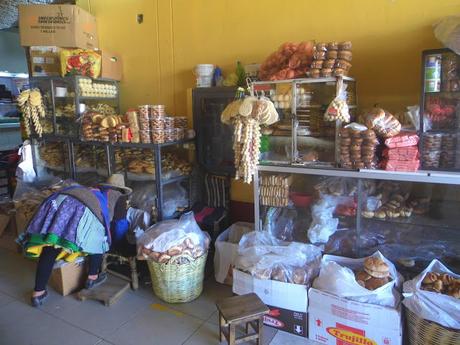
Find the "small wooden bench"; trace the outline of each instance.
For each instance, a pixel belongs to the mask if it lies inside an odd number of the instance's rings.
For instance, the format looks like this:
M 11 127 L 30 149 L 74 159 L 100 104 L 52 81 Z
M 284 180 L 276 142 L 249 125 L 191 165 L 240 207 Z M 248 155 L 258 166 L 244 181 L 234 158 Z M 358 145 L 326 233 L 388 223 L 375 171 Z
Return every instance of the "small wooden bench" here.
M 256 340 L 256 344 L 261 345 L 262 343 L 263 318 L 264 314 L 268 313 L 269 309 L 260 299 L 255 293 L 245 295 L 230 297 L 215 303 L 219 312 L 219 340 L 223 342 L 224 336 L 229 345 L 235 345 L 252 340 Z M 246 335 L 236 338 L 236 326 L 240 324 L 245 324 Z M 250 328 L 254 331 L 250 333 Z

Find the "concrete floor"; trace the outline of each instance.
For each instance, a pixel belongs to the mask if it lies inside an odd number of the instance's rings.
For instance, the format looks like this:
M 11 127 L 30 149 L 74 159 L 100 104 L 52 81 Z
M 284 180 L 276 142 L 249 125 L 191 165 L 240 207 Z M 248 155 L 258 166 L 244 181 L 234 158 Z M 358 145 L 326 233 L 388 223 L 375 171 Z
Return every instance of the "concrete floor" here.
M 105 345 L 109 344 L 122 345 L 157 345 L 195 345 L 218 344 L 218 321 L 215 303 L 217 299 L 231 295 L 231 288 L 217 283 L 212 280 L 207 280 L 201 297 L 191 303 L 170 305 L 163 302 L 156 298 L 150 289 L 144 287 L 135 292 L 129 290 L 114 306 L 108 307 L 94 301 L 79 302 L 74 296 L 62 297 L 50 289 L 50 297 L 41 308 L 32 308 L 29 303 L 34 276 L 34 263 L 9 249 L 0 248 L 0 345 Z M 263 343 L 274 345 L 301 345 L 314 344 L 304 339 L 282 332 L 278 332 L 272 328 L 265 327 Z

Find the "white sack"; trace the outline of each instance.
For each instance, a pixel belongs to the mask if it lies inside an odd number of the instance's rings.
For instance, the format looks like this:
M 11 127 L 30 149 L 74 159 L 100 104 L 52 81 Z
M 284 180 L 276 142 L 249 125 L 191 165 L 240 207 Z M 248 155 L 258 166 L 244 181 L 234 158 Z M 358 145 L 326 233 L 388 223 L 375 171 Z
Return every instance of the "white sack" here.
M 395 266 L 378 251 L 371 256 L 377 257 L 385 261 L 388 265 L 392 281 L 375 290 L 368 290 L 357 283 L 353 270 L 362 270 L 365 258 L 355 259 L 330 255 L 324 255 L 321 262 L 321 267 L 319 276 L 313 281 L 313 287 L 319 290 L 331 293 L 337 296 L 360 302 L 374 304 L 391 307 L 396 307 L 400 301 L 400 294 L 394 288 L 400 286 L 402 278 L 397 272 Z

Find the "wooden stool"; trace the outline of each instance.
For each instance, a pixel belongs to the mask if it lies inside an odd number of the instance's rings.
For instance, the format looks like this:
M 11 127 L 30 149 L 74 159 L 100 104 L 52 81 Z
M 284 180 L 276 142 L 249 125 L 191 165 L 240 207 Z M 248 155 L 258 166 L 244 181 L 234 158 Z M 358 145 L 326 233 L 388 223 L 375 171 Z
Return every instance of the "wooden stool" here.
M 233 345 L 248 341 L 255 339 L 258 345 L 262 344 L 263 315 L 269 312 L 269 308 L 263 303 L 255 293 L 245 295 L 230 297 L 216 303 L 217 308 L 219 312 L 219 340 L 223 342 L 224 336 L 229 345 Z M 246 335 L 238 338 L 236 338 L 236 325 L 245 323 Z M 249 334 L 250 328 L 253 327 L 254 333 Z

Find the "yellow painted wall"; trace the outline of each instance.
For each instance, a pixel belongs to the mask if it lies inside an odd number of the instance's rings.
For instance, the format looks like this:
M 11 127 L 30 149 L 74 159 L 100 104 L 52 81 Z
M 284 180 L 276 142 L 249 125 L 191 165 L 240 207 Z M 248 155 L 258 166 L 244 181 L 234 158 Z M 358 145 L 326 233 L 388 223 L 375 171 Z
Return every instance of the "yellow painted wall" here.
M 194 86 L 193 67 L 199 63 L 213 63 L 223 67 L 224 73 L 233 70 L 236 59 L 245 63 L 260 62 L 283 42 L 315 39 L 319 41 L 352 40 L 354 52 L 352 74 L 358 81 L 358 102 L 363 109 L 377 103 L 395 112 L 404 110 L 405 106 L 418 103 L 420 86 L 420 55 L 422 50 L 441 46 L 432 33 L 432 23 L 444 16 L 458 13 L 460 9 L 460 0 L 285 0 L 81 0 L 79 4 L 97 16 L 100 40 L 103 47 L 121 53 L 124 59 L 124 80 L 122 84 L 122 104 L 124 108 L 142 103 L 164 103 L 170 113 L 191 115 L 187 105 L 187 89 Z M 252 188 L 238 183 L 232 183 L 233 198 L 242 201 L 252 201 Z M 138 25 L 135 18 L 138 13 L 144 14 L 144 23 Z

